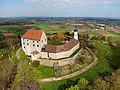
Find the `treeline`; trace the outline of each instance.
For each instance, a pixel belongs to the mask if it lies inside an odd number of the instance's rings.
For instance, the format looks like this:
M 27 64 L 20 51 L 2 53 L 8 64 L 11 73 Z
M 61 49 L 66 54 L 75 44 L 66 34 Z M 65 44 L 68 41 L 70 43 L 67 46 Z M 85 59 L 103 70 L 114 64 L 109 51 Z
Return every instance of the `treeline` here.
M 24 25 L 29 24 L 27 25 L 31 24 L 35 24 L 33 22 L 27 21 L 16 21 L 12 20 L 14 21 L 4 21 L 0 22 L 0 26 L 7 25 Z
M 40 84 L 39 84 L 37 79 L 36 81 L 36 77 L 33 71 L 33 68 L 30 64 L 29 66 L 30 61 L 29 59 L 22 54 L 21 53 L 22 58 L 21 56 L 21 60 L 17 60 L 17 59 L 12 60 L 12 63 L 10 60 L 6 59 L 5 59 L 1 61 L 0 62 L 0 90 L 41 90 Z M 24 56 L 24 60 L 23 58 Z
M 5 57 L 1 59 L 0 57 L 0 90 L 41 90 L 40 84 L 36 78 L 36 72 L 34 72 L 33 67 L 35 66 L 28 57 L 28 55 L 27 57 L 23 51 L 20 52 L 20 57 L 19 61 L 17 58 L 12 58 L 12 60 L 9 60 L 9 58 L 7 56 L 3 55 Z M 16 50 L 15 51 L 16 53 Z
M 83 78 L 80 79 L 77 84 L 73 84 L 72 86 L 72 82 L 70 87 L 65 89 L 66 88 L 60 89 L 58 90 L 120 90 L 120 69 L 119 69 L 117 70 L 114 72 L 113 72 L 111 76 L 104 77 L 100 76 L 99 75 L 96 79 L 95 77 L 95 80 L 94 80 L 92 85 L 90 85 L 89 81 L 87 79 Z
M 18 44 L 20 44 L 20 40 L 19 37 L 15 36 L 17 37 L 10 37 L 0 38 L 0 49 L 5 48 L 9 48 Z

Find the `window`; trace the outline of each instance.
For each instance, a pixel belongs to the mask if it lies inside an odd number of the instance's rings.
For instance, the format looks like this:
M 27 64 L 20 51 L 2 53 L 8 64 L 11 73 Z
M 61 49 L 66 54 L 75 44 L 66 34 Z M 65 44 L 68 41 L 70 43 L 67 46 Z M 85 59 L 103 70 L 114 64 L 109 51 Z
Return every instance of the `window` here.
M 36 42 L 39 43 L 39 41 Z
M 42 41 L 43 43 L 43 40 Z
M 23 45 L 25 45 L 25 42 L 23 42 Z
M 27 41 L 28 41 L 28 40 L 27 39 Z
M 47 53 L 48 55 L 48 59 L 49 57 L 49 53 Z
M 23 40 L 24 42 L 24 39 Z
M 26 44 L 29 45 L 29 43 Z
M 35 46 L 35 44 L 32 45 Z
M 45 40 L 46 42 L 46 39 Z
M 25 49 L 25 46 L 24 47 Z
M 36 46 L 39 47 L 39 45 Z
M 34 42 L 34 41 L 33 40 L 33 42 Z

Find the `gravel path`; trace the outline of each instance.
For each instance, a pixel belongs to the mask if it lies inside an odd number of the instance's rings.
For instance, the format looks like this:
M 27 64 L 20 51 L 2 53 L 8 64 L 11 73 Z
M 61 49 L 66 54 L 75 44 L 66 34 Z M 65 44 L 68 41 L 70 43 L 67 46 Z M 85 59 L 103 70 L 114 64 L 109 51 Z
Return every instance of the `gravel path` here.
M 20 58 L 20 54 L 21 48 L 19 48 L 16 53 L 16 57 L 19 59 Z

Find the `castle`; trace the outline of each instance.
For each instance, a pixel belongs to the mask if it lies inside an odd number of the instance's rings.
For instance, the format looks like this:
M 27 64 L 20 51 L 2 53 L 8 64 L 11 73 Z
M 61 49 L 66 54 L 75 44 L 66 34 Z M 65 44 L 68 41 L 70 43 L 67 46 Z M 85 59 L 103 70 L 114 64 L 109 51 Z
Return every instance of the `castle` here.
M 33 60 L 37 60 L 39 58 L 53 59 L 57 59 L 69 57 L 71 55 L 78 49 L 79 49 L 78 33 L 78 31 L 76 27 L 74 30 L 74 39 L 72 39 L 68 42 L 63 45 L 47 45 L 47 37 L 44 31 L 40 30 L 37 30 L 33 28 L 28 30 L 27 31 L 21 38 L 22 50 L 27 54 L 25 55 L 31 56 L 32 61 Z

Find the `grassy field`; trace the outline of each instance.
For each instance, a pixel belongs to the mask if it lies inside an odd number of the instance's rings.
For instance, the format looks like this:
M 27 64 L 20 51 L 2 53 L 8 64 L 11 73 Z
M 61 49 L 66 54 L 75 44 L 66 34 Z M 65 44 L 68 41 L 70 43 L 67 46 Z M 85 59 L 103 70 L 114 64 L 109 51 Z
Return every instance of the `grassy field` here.
M 88 32 L 96 36 L 104 36 L 100 34 L 95 31 L 94 31 L 91 29 L 89 29 Z
M 27 29 L 31 28 L 31 26 L 20 26 L 14 25 L 10 25 L 8 26 L 0 26 L 0 32 L 10 32 L 14 33 L 18 35 L 20 35 L 24 34 Z M 1 35 L 0 34 L 0 36 L 1 36 Z
M 98 65 L 97 65 L 91 69 L 84 73 L 75 77 L 71 78 L 71 80 L 75 81 L 76 79 L 84 77 L 85 78 L 89 80 L 90 82 L 91 84 L 93 80 L 98 74 L 99 76 L 99 74 L 107 72 L 110 73 L 113 71 L 111 67 L 109 66 L 108 62 L 109 62 L 106 57 L 107 56 L 111 55 L 111 53 L 108 54 L 108 52 L 111 52 L 111 50 L 110 46 L 102 44 L 103 43 L 98 42 L 97 41 L 95 46 L 98 52 L 96 53 L 98 54 L 96 54 L 99 59 L 99 61 Z M 42 87 L 46 90 L 57 90 L 58 88 L 58 86 L 65 84 L 67 80 L 61 80 L 63 81 L 59 81 L 48 83 L 42 83 Z
M 72 29 L 66 29 L 56 28 L 48 27 L 47 25 L 39 24 L 35 24 L 35 26 L 37 29 L 44 30 L 46 34 L 50 34 L 62 32 L 72 32 Z
M 54 77 L 55 76 L 55 72 L 53 68 L 52 67 L 42 66 L 44 65 L 40 65 L 37 67 L 33 67 L 34 71 L 35 73 L 36 71 L 36 76 L 38 79 L 50 77 Z
M 112 31 L 107 31 L 110 33 L 117 36 L 120 36 L 120 33 L 119 33 Z

